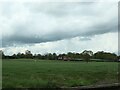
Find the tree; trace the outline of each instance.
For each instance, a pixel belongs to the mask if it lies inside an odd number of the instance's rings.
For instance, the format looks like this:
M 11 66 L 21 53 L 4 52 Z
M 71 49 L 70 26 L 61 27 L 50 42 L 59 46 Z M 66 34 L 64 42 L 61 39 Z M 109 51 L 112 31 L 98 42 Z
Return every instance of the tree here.
M 91 61 L 90 60 L 90 55 L 86 53 L 84 54 L 83 55 L 83 59 L 87 62 Z
M 25 53 L 25 57 L 28 58 L 33 58 L 33 56 L 31 52 L 32 51 L 26 50 Z
M 20 51 L 17 55 L 17 58 L 21 58 L 21 54 Z
M 116 54 L 115 53 L 105 52 L 103 51 L 99 51 L 94 54 L 94 58 L 99 59 L 107 60 L 112 61 L 117 61 L 117 57 L 118 58 Z
M 91 57 L 93 56 L 93 52 L 91 51 L 84 50 L 81 54 L 83 59 L 87 62 L 89 62 Z
M 5 57 L 4 53 L 1 49 L 0 51 L 0 59 L 4 59 Z
M 74 58 L 75 55 L 71 52 L 68 52 L 67 55 L 68 57 L 73 58 Z
M 85 50 L 81 53 L 85 54 L 89 54 L 87 55 L 93 56 L 93 52 L 89 50 L 90 51 Z
M 53 53 L 53 60 L 57 60 L 57 54 L 55 53 Z
M 17 55 L 15 54 L 14 54 L 11 56 L 15 59 L 17 59 Z
M 37 57 L 38 59 L 42 59 L 42 55 L 40 54 L 38 54 Z

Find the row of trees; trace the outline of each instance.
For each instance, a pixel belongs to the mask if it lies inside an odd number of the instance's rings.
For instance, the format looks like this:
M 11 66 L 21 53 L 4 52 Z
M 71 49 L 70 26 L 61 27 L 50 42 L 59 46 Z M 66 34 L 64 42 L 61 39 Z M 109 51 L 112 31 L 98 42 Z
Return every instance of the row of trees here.
M 48 53 L 43 55 L 41 54 L 34 54 L 34 55 L 30 52 L 32 51 L 26 50 L 25 53 L 22 53 L 14 54 L 10 56 L 5 55 L 3 51 L 0 51 L 0 56 L 4 59 L 18 59 L 22 58 L 37 59 L 44 59 L 53 60 L 57 60 L 59 56 L 60 57 L 68 57 L 72 59 L 83 59 L 87 61 L 87 62 L 91 59 L 99 59 L 108 60 L 117 61 L 120 56 L 118 56 L 114 53 L 107 52 L 101 51 L 94 53 L 91 51 L 85 50 L 81 53 L 75 53 L 69 52 L 66 54 L 61 54 L 57 55 L 56 53 Z

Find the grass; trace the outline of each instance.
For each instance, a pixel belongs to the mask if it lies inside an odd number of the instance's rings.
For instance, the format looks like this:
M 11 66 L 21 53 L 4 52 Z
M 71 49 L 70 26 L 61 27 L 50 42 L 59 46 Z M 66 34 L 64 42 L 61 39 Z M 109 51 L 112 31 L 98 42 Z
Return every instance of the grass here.
M 116 62 L 90 62 L 88 63 L 84 62 L 66 61 L 42 60 L 40 60 L 36 62 L 33 60 L 21 59 L 19 60 L 3 60 L 3 70 L 2 74 L 3 82 L 3 88 L 38 88 L 43 87 L 41 88 L 60 87 L 71 87 L 88 85 L 105 84 L 109 83 L 113 83 L 117 82 L 118 63 Z

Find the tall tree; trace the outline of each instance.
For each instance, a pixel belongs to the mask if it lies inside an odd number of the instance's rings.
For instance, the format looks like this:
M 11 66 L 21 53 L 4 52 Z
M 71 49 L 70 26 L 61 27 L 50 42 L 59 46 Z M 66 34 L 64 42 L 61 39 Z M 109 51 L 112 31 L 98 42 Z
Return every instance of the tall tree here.
M 53 60 L 57 60 L 57 54 L 55 53 L 53 53 Z
M 109 60 L 116 61 L 118 58 L 116 54 L 114 53 L 107 52 L 101 51 L 99 51 L 94 54 L 94 58 L 99 59 L 103 59 L 106 60 L 104 59 Z
M 91 57 L 93 56 L 93 52 L 91 51 L 84 50 L 81 54 L 83 59 L 87 62 L 89 62 Z
M 26 50 L 25 53 L 25 57 L 28 58 L 33 58 L 33 56 L 31 52 L 32 51 Z
M 5 57 L 4 53 L 1 49 L 0 51 L 0 59 L 4 59 Z

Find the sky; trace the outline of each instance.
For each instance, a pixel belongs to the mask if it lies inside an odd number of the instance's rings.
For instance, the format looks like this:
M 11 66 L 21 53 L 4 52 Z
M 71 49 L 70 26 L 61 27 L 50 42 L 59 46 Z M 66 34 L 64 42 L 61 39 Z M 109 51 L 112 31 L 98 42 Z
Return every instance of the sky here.
M 114 0 L 111 0 L 111 2 L 98 2 L 99 1 L 93 2 L 94 1 L 88 2 L 83 1 L 79 2 L 67 2 L 69 1 L 63 2 L 34 2 L 30 1 L 24 2 L 17 2 L 13 1 L 11 2 L 7 1 L 5 2 L 0 2 L 0 33 L 0 43 L 1 41 L 0 49 L 2 49 L 3 50 L 5 54 L 10 55 L 20 52 L 25 52 L 25 50 L 30 50 L 33 54 L 38 53 L 44 54 L 47 53 L 54 53 L 60 54 L 58 53 L 76 52 L 80 53 L 85 50 L 92 50 L 93 52 L 102 51 L 110 52 L 118 54 L 118 2 L 112 2 Z

